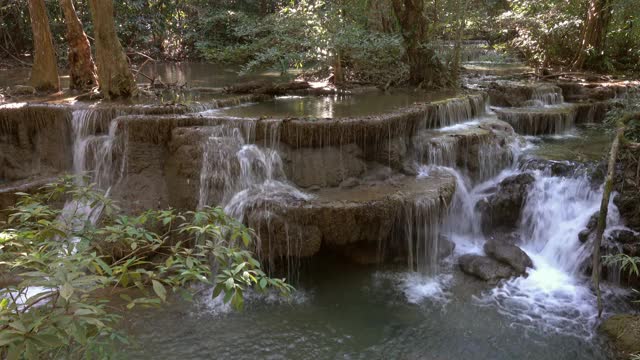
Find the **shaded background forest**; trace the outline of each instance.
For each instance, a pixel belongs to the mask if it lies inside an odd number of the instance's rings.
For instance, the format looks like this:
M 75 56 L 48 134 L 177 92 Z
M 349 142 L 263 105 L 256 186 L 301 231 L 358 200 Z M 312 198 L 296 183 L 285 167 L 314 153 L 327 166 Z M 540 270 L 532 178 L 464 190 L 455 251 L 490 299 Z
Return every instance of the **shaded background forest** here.
M 376 83 L 402 83 L 409 75 L 408 62 L 402 61 L 408 53 L 403 46 L 403 26 L 394 13 L 393 0 L 286 1 L 282 0 L 114 0 L 117 33 L 123 46 L 133 61 L 144 61 L 143 53 L 157 60 L 178 61 L 202 61 L 239 65 L 247 72 L 267 68 L 283 71 L 292 68 L 303 68 L 321 75 L 330 73 L 329 69 L 339 67 L 346 80 Z M 495 49 L 504 50 L 505 58 L 520 58 L 537 67 L 571 67 L 579 55 L 589 6 L 599 3 L 603 40 L 598 49 L 584 49 L 584 68 L 602 72 L 639 71 L 640 45 L 639 8 L 635 0 L 555 0 L 535 1 L 513 0 L 429 0 L 422 3 L 424 31 L 421 47 L 430 47 L 438 62 L 448 66 L 454 61 L 452 41 L 486 39 Z M 29 16 L 26 0 L 0 0 L 0 52 L 6 66 L 20 59 L 27 63 L 33 46 Z M 64 15 L 57 1 L 46 1 L 59 64 L 63 67 L 67 60 Z M 92 37 L 93 29 L 88 3 L 84 1 L 75 1 L 76 11 L 88 35 Z

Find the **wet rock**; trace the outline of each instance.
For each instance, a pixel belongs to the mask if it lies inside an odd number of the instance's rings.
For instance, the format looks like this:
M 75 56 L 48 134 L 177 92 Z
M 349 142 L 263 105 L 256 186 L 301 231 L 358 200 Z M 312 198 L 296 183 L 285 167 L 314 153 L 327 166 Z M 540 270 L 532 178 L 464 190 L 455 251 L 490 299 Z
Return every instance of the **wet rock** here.
M 489 86 L 488 92 L 491 106 L 514 107 L 521 106 L 524 102 L 530 99 L 531 91 L 524 86 L 520 86 L 495 83 L 497 82 L 492 82 Z
M 511 228 L 516 228 L 520 216 L 521 210 L 525 203 L 529 188 L 535 179 L 530 173 L 522 173 L 504 179 L 499 185 L 497 191 L 493 194 L 479 201 L 477 207 L 481 214 L 482 229 L 486 233 L 491 233 L 496 227 Z
M 489 241 L 495 242 L 499 244 L 514 245 L 520 242 L 521 238 L 521 233 L 514 231 L 504 231 L 504 229 L 498 229 L 492 233 L 489 237 Z
M 630 244 L 640 242 L 640 234 L 631 230 L 627 229 L 617 229 L 610 232 L 608 236 L 609 240 L 624 244 Z
M 560 106 L 537 108 L 512 108 L 494 109 L 499 119 L 512 125 L 514 129 L 518 134 L 527 135 L 561 134 L 573 127 L 575 123 L 576 115 L 576 111 L 573 105 L 569 104 Z
M 352 249 L 365 248 L 367 244 L 392 251 L 406 244 L 406 237 L 402 237 L 395 246 L 395 230 L 404 228 L 405 217 L 401 216 L 408 203 L 417 198 L 422 198 L 434 204 L 433 216 L 436 223 L 451 200 L 455 189 L 455 180 L 449 175 L 443 174 L 441 178 L 434 177 L 425 179 L 405 178 L 399 189 L 386 184 L 380 184 L 372 187 L 360 185 L 350 189 L 334 188 L 324 188 L 317 192 L 312 199 L 273 201 L 267 199 L 256 201 L 251 211 L 269 211 L 271 215 L 261 217 L 269 219 L 277 219 L 274 230 L 269 230 L 270 237 L 260 237 L 270 240 L 272 244 L 278 243 L 278 247 L 286 248 L 285 233 L 284 228 L 293 229 L 308 226 L 319 230 L 322 246 L 333 249 L 346 248 Z M 305 254 L 319 247 L 307 246 L 303 230 L 303 237 L 299 238 Z M 260 224 L 260 231 L 267 231 L 270 227 Z M 254 223 L 269 224 L 269 222 L 252 220 L 250 226 Z M 285 225 L 278 225 L 278 221 L 282 221 Z M 271 220 L 271 229 L 275 223 Z M 296 252 L 290 252 L 296 257 Z
M 388 179 L 394 175 L 394 173 L 392 169 L 388 167 L 384 166 L 378 166 L 370 170 L 365 174 L 363 178 L 363 182 L 368 182 L 384 181 Z
M 607 101 L 598 101 L 594 102 L 584 102 L 575 104 L 576 116 L 576 124 L 593 123 L 601 123 L 605 118 L 607 113 L 611 108 L 611 103 Z
M 359 185 L 360 183 L 361 182 L 357 179 L 352 177 L 350 178 L 349 178 L 340 183 L 339 187 L 345 189 L 347 189 L 355 187 Z
M 579 164 L 574 162 L 568 161 L 559 161 L 540 159 L 528 159 L 522 166 L 522 170 L 539 170 L 543 172 L 552 176 L 565 177 L 573 175 L 579 166 Z
M 500 243 L 496 241 L 487 241 L 484 245 L 483 249 L 487 255 L 494 259 L 511 266 L 518 274 L 522 274 L 526 273 L 526 268 L 533 268 L 533 263 L 530 257 L 521 249 L 516 245 Z
M 384 164 L 392 168 L 397 169 L 402 168 L 404 160 L 407 154 L 407 146 L 406 141 L 404 137 L 399 137 L 389 140 L 385 140 L 380 144 L 379 149 L 376 153 L 374 160 L 382 164 Z
M 297 185 L 303 187 L 309 187 L 315 185 L 323 187 L 337 187 L 346 179 L 359 176 L 364 173 L 366 166 L 363 160 L 361 159 L 362 153 L 359 147 L 354 144 L 339 147 L 308 148 L 292 149 L 286 149 L 286 155 L 287 163 L 286 170 L 288 178 Z
M 578 233 L 578 238 L 581 243 L 583 243 L 587 242 L 592 232 L 593 231 L 588 229 L 584 229 Z
M 311 256 L 318 252 L 320 248 L 322 240 L 322 235 L 318 227 L 311 225 L 303 225 L 287 220 L 273 212 L 268 210 L 263 209 L 250 212 L 247 221 L 248 226 L 254 229 L 259 238 L 258 246 L 258 250 L 261 255 L 265 255 L 271 258 L 290 256 L 305 257 Z
M 454 253 L 456 245 L 452 240 L 450 240 L 448 236 L 440 234 L 438 242 L 438 259 L 444 259 L 450 256 Z
M 621 216 L 625 221 L 626 224 L 631 228 L 640 230 L 640 192 L 637 187 L 628 187 L 621 189 L 622 191 L 614 197 L 614 204 L 617 206 Z
M 515 273 L 512 267 L 489 257 L 473 254 L 469 254 L 459 257 L 459 266 L 464 273 L 474 276 L 482 280 L 494 283 L 502 279 L 506 279 L 514 276 Z
M 36 94 L 36 90 L 35 88 L 31 86 L 21 85 L 15 85 L 9 90 L 9 94 L 13 96 L 21 96 L 32 95 Z
M 619 314 L 610 317 L 601 324 L 600 329 L 603 332 L 611 339 L 619 351 L 627 355 L 640 352 L 640 315 L 623 314 Z

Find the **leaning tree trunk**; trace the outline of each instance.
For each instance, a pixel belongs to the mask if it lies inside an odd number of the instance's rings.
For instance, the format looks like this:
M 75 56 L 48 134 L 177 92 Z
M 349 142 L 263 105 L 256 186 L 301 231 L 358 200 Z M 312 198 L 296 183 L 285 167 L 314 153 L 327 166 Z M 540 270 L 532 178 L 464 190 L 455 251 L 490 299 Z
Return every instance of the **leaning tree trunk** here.
M 437 57 L 434 50 L 424 46 L 428 38 L 428 22 L 424 14 L 424 0 L 393 0 L 392 5 L 400 26 L 404 44 L 407 60 L 409 67 L 409 80 L 412 85 L 424 87 L 446 87 L 449 83 L 448 74 L 445 67 Z
M 596 59 L 601 59 L 604 47 L 605 37 L 611 13 L 610 4 L 610 0 L 590 0 L 588 4 L 587 17 L 582 33 L 582 39 L 579 51 L 573 67 L 577 69 L 583 69 L 590 54 L 594 54 Z
M 605 179 L 604 188 L 597 225 L 592 257 L 592 279 L 597 295 L 598 317 L 601 316 L 603 309 L 600 287 L 601 263 L 601 257 L 600 250 L 602 239 L 606 226 L 606 221 L 608 213 L 608 208 L 610 197 L 613 187 L 613 179 L 615 172 L 616 159 L 621 139 L 624 134 L 624 126 L 620 125 L 617 130 L 616 135 L 612 143 L 608 165 L 607 175 Z
M 34 51 L 34 60 L 29 83 L 36 89 L 42 91 L 50 91 L 52 92 L 59 91 L 60 87 L 56 58 L 53 42 L 44 0 L 29 0 L 28 5 L 31 21 L 33 35 Z
M 60 0 L 60 6 L 63 10 L 65 19 L 67 32 L 66 32 L 69 49 L 68 53 L 70 76 L 70 89 L 84 90 L 92 88 L 98 84 L 97 79 L 96 68 L 93 60 L 89 41 L 83 29 L 82 24 L 76 13 L 72 0 Z
M 112 0 L 90 0 L 89 3 L 93 20 L 96 49 L 96 59 L 100 89 L 105 98 L 131 97 L 137 93 L 137 87 L 133 76 L 130 70 L 127 58 L 116 34 L 114 18 L 113 4 Z

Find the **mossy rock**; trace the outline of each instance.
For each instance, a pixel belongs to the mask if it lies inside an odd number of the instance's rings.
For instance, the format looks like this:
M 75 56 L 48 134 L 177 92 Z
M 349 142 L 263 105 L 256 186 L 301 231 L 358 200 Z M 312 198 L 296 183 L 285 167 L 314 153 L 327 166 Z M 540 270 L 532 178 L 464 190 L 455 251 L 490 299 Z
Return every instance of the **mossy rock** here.
M 603 322 L 600 328 L 603 332 L 609 336 L 614 343 L 617 349 L 622 352 L 627 354 L 631 354 L 640 352 L 640 315 L 620 314 L 609 317 Z

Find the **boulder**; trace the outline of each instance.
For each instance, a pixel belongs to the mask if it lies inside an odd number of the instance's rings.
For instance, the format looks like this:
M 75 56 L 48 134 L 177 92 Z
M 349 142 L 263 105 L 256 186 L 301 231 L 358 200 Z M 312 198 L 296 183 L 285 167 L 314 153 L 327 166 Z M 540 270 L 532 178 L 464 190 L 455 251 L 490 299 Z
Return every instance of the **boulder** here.
M 607 318 L 600 326 L 600 330 L 609 336 L 619 351 L 625 354 L 631 354 L 640 352 L 640 315 L 618 314 Z
M 471 275 L 483 280 L 494 283 L 502 279 L 506 279 L 516 275 L 514 271 L 510 266 L 486 256 L 471 254 L 460 256 L 459 261 L 459 266 L 464 273 Z
M 533 263 L 530 257 L 521 249 L 515 245 L 501 243 L 497 241 L 487 241 L 483 247 L 486 254 L 492 258 L 510 266 L 519 274 L 525 274 L 527 268 L 533 267 Z
M 624 244 L 631 244 L 635 243 L 640 242 L 640 233 L 635 232 L 629 229 L 616 229 L 611 231 L 608 235 L 608 240 Z
M 440 234 L 438 242 L 438 259 L 444 259 L 452 255 L 454 252 L 456 245 L 452 240 L 450 240 L 448 236 Z
M 596 228 L 598 219 L 598 212 L 595 212 L 590 218 L 585 228 L 578 233 L 578 238 L 580 242 L 584 243 L 589 240 L 590 237 L 593 232 Z
M 495 227 L 511 228 L 515 228 L 520 218 L 521 210 L 525 203 L 528 194 L 528 190 L 535 179 L 530 173 L 522 173 L 505 179 L 499 184 L 495 193 L 486 197 L 478 202 L 477 207 L 481 215 L 482 228 L 485 233 L 490 233 Z

